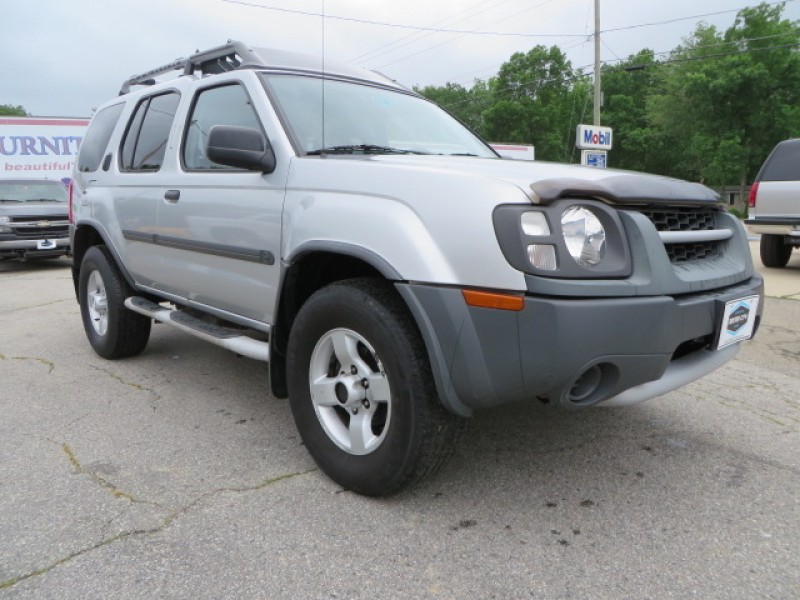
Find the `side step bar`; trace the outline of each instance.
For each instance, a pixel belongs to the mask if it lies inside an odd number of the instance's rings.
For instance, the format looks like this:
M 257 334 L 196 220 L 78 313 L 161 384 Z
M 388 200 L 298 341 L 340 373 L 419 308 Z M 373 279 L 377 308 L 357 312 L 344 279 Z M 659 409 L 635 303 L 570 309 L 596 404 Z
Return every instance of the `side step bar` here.
M 124 303 L 127 308 L 133 311 L 176 328 L 184 332 L 234 352 L 240 355 L 265 362 L 269 362 L 269 342 L 260 341 L 244 335 L 241 330 L 214 325 L 178 310 L 166 308 L 144 298 L 134 296 L 126 299 Z

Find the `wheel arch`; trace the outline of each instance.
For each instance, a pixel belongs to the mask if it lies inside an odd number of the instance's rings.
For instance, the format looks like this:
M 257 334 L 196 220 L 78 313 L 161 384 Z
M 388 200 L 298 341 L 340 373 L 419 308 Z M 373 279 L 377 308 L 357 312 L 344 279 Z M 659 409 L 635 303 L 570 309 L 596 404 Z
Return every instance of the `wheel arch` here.
M 135 282 L 125 267 L 118 254 L 114 246 L 109 241 L 107 236 L 99 228 L 92 224 L 86 223 L 78 223 L 75 227 L 71 242 L 73 258 L 72 271 L 72 275 L 76 298 L 78 300 L 78 282 L 80 271 L 81 263 L 86 252 L 93 246 L 102 245 L 106 246 L 113 258 L 117 267 L 129 286 L 135 290 Z
M 275 321 L 271 329 L 270 340 L 270 384 L 273 395 L 279 398 L 288 398 L 285 355 L 291 327 L 301 307 L 312 294 L 323 287 L 340 280 L 362 277 L 378 278 L 393 282 L 401 279 L 400 275 L 385 259 L 362 247 L 338 242 L 315 241 L 306 243 L 295 249 L 282 263 L 282 274 Z

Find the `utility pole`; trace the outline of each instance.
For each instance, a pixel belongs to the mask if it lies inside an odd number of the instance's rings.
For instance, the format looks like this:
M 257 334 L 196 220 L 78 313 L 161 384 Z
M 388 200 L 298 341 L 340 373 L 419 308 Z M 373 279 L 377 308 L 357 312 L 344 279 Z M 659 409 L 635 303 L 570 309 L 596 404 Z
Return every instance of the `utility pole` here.
M 595 0 L 594 5 L 595 26 L 594 41 L 595 58 L 594 63 L 594 111 L 593 124 L 597 126 L 601 125 L 600 117 L 601 105 L 601 74 L 600 51 L 600 0 Z

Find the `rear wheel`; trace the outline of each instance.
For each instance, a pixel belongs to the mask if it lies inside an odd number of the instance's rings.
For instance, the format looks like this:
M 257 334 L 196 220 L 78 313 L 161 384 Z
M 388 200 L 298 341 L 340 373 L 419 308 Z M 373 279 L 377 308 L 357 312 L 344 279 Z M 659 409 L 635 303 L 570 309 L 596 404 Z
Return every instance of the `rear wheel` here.
M 287 372 L 291 407 L 300 435 L 312 456 L 327 475 L 346 488 L 366 495 L 379 496 L 393 494 L 436 472 L 452 453 L 466 421 L 444 410 L 438 399 L 423 342 L 405 306 L 390 285 L 380 280 L 356 279 L 332 284 L 316 292 L 302 307 L 291 329 L 287 357 Z
M 134 294 L 119 271 L 113 258 L 106 246 L 94 246 L 87 251 L 81 264 L 79 279 L 79 300 L 84 328 L 89 342 L 98 355 L 108 359 L 115 359 L 133 356 L 141 353 L 147 345 L 151 328 L 151 319 L 127 309 L 124 305 L 124 300 Z
M 791 245 L 784 242 L 784 237 L 780 235 L 766 234 L 762 234 L 760 244 L 760 254 L 762 262 L 765 266 L 769 267 L 784 268 L 788 262 L 793 249 Z

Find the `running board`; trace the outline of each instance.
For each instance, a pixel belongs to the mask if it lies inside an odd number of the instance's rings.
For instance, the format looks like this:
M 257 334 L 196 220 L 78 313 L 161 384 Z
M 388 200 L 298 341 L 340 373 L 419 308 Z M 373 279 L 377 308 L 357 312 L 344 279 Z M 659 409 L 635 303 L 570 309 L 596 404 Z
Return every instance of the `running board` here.
M 135 312 L 176 328 L 184 332 L 241 355 L 257 360 L 269 362 L 269 342 L 256 340 L 243 334 L 241 330 L 214 325 L 181 311 L 164 307 L 141 297 L 134 296 L 126 299 L 124 303 L 127 308 Z

